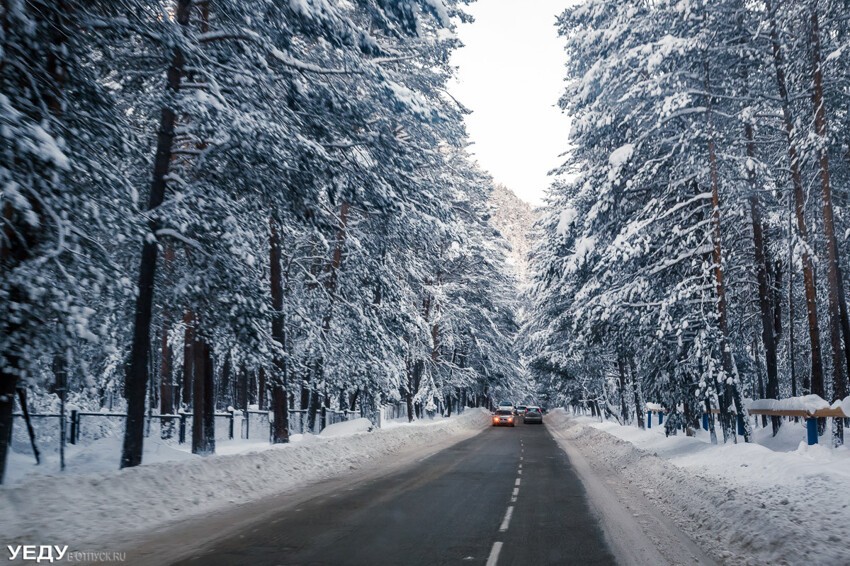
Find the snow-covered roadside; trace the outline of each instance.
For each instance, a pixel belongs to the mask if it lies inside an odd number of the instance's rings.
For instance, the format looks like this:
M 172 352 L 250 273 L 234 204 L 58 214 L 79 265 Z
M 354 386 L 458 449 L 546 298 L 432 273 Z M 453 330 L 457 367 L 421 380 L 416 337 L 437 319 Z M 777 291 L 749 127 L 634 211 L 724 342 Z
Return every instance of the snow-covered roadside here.
M 0 488 L 0 533 L 5 544 L 39 544 L 50 541 L 72 544 L 103 541 L 108 537 L 160 527 L 169 522 L 224 509 L 235 504 L 256 500 L 298 487 L 344 474 L 364 466 L 380 466 L 402 449 L 445 442 L 447 438 L 461 439 L 483 429 L 489 422 L 489 412 L 471 409 L 457 417 L 396 426 L 364 432 L 369 423 L 365 419 L 332 425 L 317 437 L 305 436 L 300 442 L 267 448 L 258 452 L 159 462 L 114 472 L 64 476 L 35 476 L 16 485 Z
M 614 471 L 629 490 L 638 490 L 658 509 L 645 509 L 644 513 L 660 513 L 671 519 L 715 559 L 727 564 L 850 564 L 850 553 L 845 542 L 850 534 L 850 450 L 800 444 L 804 432 L 801 427 L 787 426 L 785 433 L 773 441 L 775 449 L 787 449 L 794 436 L 797 448 L 790 452 L 775 451 L 760 444 L 714 445 L 681 435 L 667 438 L 657 429 L 647 431 L 583 417 L 572 417 L 559 409 L 549 416 L 549 425 L 560 431 L 597 470 Z

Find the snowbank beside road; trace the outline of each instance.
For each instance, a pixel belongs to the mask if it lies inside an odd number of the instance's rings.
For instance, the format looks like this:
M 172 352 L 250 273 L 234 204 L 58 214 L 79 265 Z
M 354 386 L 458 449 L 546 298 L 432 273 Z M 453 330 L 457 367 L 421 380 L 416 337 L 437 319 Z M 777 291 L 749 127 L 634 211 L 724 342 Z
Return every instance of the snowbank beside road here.
M 791 564 L 814 563 L 849 564 L 850 559 L 845 542 L 850 534 L 850 449 L 805 445 L 803 425 L 783 424 L 784 432 L 774 440 L 759 439 L 777 449 L 788 449 L 795 438 L 797 448 L 788 452 L 775 451 L 761 444 L 713 445 L 685 436 L 665 437 L 660 427 L 644 430 L 583 417 L 572 417 L 559 409 L 549 416 L 549 425 L 561 430 L 595 468 L 615 470 L 629 489 L 638 489 L 658 508 L 643 510 L 647 513 L 662 513 L 671 518 L 705 550 L 725 564 Z
M 49 540 L 69 544 L 101 541 L 109 536 L 161 527 L 168 522 L 258 499 L 317 481 L 340 475 L 368 464 L 378 466 L 403 448 L 437 444 L 452 436 L 460 439 L 484 428 L 489 423 L 489 412 L 471 409 L 459 416 L 434 422 L 425 421 L 362 433 L 358 420 L 346 424 L 328 438 L 305 436 L 300 442 L 272 447 L 259 452 L 186 459 L 148 464 L 115 472 L 72 476 L 37 476 L 13 486 L 0 488 L 0 532 L 4 544 L 38 544 Z

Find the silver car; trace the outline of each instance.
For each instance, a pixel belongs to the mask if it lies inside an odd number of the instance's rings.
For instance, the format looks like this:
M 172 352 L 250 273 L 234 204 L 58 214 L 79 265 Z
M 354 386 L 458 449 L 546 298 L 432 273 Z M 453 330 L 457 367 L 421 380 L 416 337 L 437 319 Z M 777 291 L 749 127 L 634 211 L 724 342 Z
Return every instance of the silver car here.
M 543 413 L 541 408 L 537 406 L 528 406 L 525 411 L 523 420 L 524 424 L 543 424 Z

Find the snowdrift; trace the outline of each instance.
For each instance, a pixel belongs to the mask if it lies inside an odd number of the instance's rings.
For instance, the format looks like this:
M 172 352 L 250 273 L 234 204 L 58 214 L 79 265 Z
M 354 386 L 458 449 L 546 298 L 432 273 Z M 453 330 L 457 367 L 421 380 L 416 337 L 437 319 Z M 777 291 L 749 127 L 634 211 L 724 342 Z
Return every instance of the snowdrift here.
M 584 417 L 573 417 L 558 409 L 548 417 L 548 425 L 560 429 L 595 468 L 616 470 L 630 489 L 639 489 L 658 509 L 639 510 L 646 513 L 663 513 L 672 519 L 706 551 L 725 564 L 849 564 L 846 540 L 850 518 L 850 449 L 844 447 L 833 449 L 823 445 L 809 446 L 805 445 L 803 425 L 785 421 L 778 437 L 771 437 L 769 429 L 756 430 L 756 443 L 713 445 L 701 439 L 681 435 L 665 437 L 662 427 L 645 430 Z
M 16 485 L 0 487 L 0 534 L 5 544 L 35 544 L 49 540 L 71 545 L 103 540 L 110 536 L 161 527 L 169 522 L 251 501 L 342 474 L 367 464 L 378 466 L 403 448 L 438 444 L 453 436 L 459 439 L 484 428 L 489 422 L 489 412 L 471 409 L 458 417 L 413 423 L 369 431 L 365 423 L 357 421 L 329 428 L 329 434 L 315 437 L 307 435 L 299 442 L 271 447 L 258 452 L 159 462 L 107 473 L 65 476 L 35 476 Z

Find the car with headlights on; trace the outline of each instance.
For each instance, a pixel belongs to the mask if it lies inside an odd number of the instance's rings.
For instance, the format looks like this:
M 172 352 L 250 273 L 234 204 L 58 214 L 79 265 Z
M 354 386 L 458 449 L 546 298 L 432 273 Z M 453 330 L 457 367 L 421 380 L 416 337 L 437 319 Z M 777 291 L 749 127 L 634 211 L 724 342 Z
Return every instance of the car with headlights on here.
M 525 411 L 523 420 L 524 424 L 543 424 L 543 412 L 541 408 L 537 406 L 528 406 Z
M 492 426 L 509 426 L 514 427 L 516 418 L 515 417 L 512 409 L 507 409 L 501 408 L 496 410 L 492 417 Z

